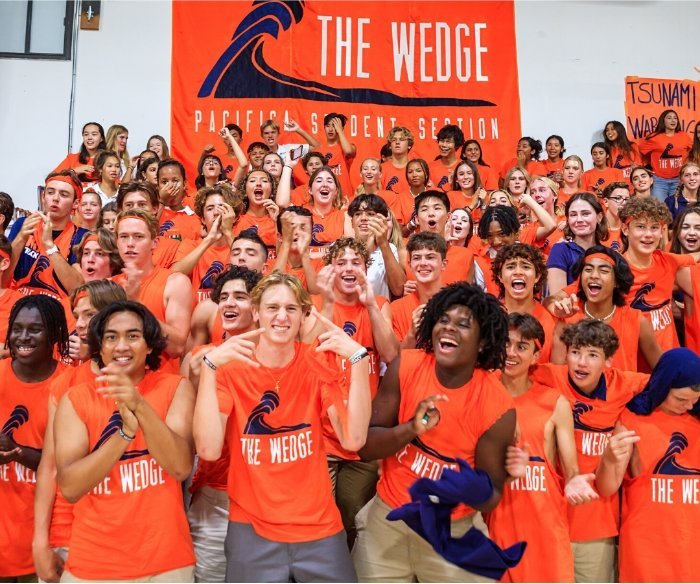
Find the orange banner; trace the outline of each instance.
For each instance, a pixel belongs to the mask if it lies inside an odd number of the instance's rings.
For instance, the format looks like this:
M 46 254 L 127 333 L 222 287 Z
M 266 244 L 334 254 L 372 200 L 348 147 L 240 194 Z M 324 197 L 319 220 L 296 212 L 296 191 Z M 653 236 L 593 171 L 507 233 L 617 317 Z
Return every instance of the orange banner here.
M 677 111 L 682 131 L 692 133 L 698 120 L 697 111 L 697 97 L 700 92 L 700 82 L 688 80 L 676 80 L 633 77 L 625 77 L 625 110 L 628 135 L 635 140 L 655 130 L 659 115 L 665 110 L 670 109 Z
M 437 155 L 436 133 L 449 122 L 460 126 L 466 137 L 480 140 L 485 160 L 494 167 L 513 155 L 521 132 L 513 2 L 418 2 L 362 2 L 267 0 L 252 2 L 173 1 L 172 112 L 171 134 L 173 154 L 193 169 L 206 143 L 220 144 L 215 134 L 225 123 L 237 123 L 244 131 L 244 145 L 259 139 L 261 122 L 274 117 L 279 123 L 290 118 L 325 144 L 323 116 L 333 111 L 347 115 L 346 135 L 358 146 L 358 161 L 367 156 L 377 156 L 388 132 L 394 124 L 410 127 L 416 138 L 415 152 L 431 160 Z M 299 135 L 282 132 L 280 143 L 299 142 Z

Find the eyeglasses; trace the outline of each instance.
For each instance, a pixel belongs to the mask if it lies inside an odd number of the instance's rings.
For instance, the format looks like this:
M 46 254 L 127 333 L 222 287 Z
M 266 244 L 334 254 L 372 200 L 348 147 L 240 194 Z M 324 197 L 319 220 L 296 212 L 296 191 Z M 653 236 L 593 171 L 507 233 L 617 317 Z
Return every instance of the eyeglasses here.
M 609 200 L 614 202 L 619 205 L 625 204 L 629 201 L 629 197 L 621 197 L 617 196 L 615 197 L 609 197 Z

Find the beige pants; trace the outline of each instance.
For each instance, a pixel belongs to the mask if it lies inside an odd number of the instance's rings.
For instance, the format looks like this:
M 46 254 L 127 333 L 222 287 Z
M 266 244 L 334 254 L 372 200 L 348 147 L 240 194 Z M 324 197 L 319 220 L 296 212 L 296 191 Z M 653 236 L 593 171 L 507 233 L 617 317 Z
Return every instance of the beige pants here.
M 348 539 L 348 547 L 352 549 L 357 533 L 355 523 L 355 518 L 358 513 L 376 494 L 376 486 L 378 479 L 378 463 L 374 461 L 370 462 L 343 460 L 328 455 L 328 466 L 333 488 L 333 492 Z
M 610 583 L 616 581 L 616 549 L 615 538 L 611 537 L 583 542 L 571 542 L 574 559 L 574 567 L 575 581 L 580 583 L 601 582 Z
M 464 570 L 446 560 L 434 551 L 430 544 L 412 530 L 402 521 L 387 521 L 386 516 L 392 509 L 376 495 L 357 515 L 355 521 L 358 533 L 352 555 L 359 582 L 494 582 L 492 580 Z M 452 521 L 452 537 L 459 537 L 473 526 L 487 534 L 487 529 L 480 514 Z
M 106 579 L 92 580 L 87 580 L 78 578 L 69 572 L 64 571 L 60 581 L 63 582 L 137 582 L 160 583 L 172 582 L 175 583 L 189 583 L 194 582 L 194 565 L 185 567 L 141 578 L 137 580 L 110 580 Z

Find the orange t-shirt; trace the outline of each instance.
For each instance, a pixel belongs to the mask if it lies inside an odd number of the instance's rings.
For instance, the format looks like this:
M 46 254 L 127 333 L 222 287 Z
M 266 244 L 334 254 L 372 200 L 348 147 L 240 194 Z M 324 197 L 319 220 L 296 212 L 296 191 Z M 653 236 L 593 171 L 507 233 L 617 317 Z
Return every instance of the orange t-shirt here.
M 509 410 L 514 408 L 513 400 L 494 373 L 474 368 L 472 379 L 460 389 L 445 388 L 439 381 L 435 372 L 436 367 L 434 354 L 415 349 L 402 350 L 399 372 L 401 399 L 398 415 L 398 424 L 412 420 L 419 402 L 433 394 L 448 394 L 450 402 L 440 405 L 440 423 L 431 430 L 413 440 L 393 455 L 387 457 L 381 461 L 382 472 L 377 488 L 378 496 L 391 507 L 395 508 L 410 502 L 409 487 L 419 478 L 439 479 L 444 468 L 459 470 L 457 458 L 465 459 L 473 468 L 475 461 L 476 447 L 480 438 Z M 473 509 L 461 504 L 455 511 L 454 517 L 460 517 L 473 513 Z
M 545 448 L 545 426 L 553 415 L 560 392 L 535 382 L 527 392 L 514 398 L 521 441 L 529 445 L 530 454 L 525 476 L 509 482 L 504 488 L 502 498 L 497 507 L 485 516 L 491 539 L 504 549 L 520 541 L 527 541 L 527 547 L 520 563 L 506 572 L 501 582 L 574 582 L 573 556 L 569 540 L 569 529 L 563 479 L 556 470 L 557 461 L 548 460 Z
M 32 551 L 32 541 L 34 530 L 34 498 L 36 479 L 36 472 L 17 462 L 13 461 L 0 466 L 0 499 L 3 509 L 0 519 L 0 564 L 0 577 L 24 576 L 35 572 Z M 4 380 L 0 388 L 0 414 L 1 432 L 9 436 L 20 446 L 38 450 L 42 449 L 48 418 L 49 387 L 66 367 L 59 362 L 53 374 L 45 380 L 38 383 L 25 383 L 16 376 L 12 368 L 12 360 L 8 358 L 0 361 L 0 377 Z
M 624 155 L 619 148 L 613 147 L 610 150 L 610 166 L 615 169 L 619 169 L 622 173 L 623 179 L 630 185 L 630 177 L 633 166 L 642 165 L 642 157 L 634 143 L 632 146 L 632 151 L 630 156 Z
M 525 166 L 527 173 L 531 176 L 535 175 L 546 176 L 546 168 L 542 161 L 531 160 Z M 513 158 L 501 167 L 500 179 L 505 179 L 506 174 L 511 168 L 520 166 L 519 162 L 517 158 Z M 506 189 L 507 185 L 505 185 Z
M 462 191 L 457 191 L 451 190 L 447 192 L 450 203 L 450 210 L 453 211 L 460 208 L 467 208 L 472 209 L 470 213 L 474 227 L 475 229 L 477 227 L 482 215 L 482 209 L 478 207 L 478 196 L 475 194 L 469 197 L 463 194 Z
M 339 143 L 334 145 L 327 145 L 319 147 L 319 151 L 326 157 L 326 165 L 330 167 L 338 179 L 341 187 L 342 193 L 345 199 L 352 201 L 354 197 L 354 190 L 351 183 L 350 174 L 353 159 L 348 160 L 343 152 L 341 145 Z
M 15 290 L 7 288 L 3 291 L 0 297 L 0 344 L 4 344 L 7 337 L 7 331 L 9 320 L 9 316 L 13 306 L 19 299 L 23 297 L 23 294 Z
M 554 330 L 557 321 L 553 315 L 540 303 L 536 302 L 533 310 L 531 314 L 535 317 L 544 329 L 545 337 L 545 343 L 541 350 L 541 353 L 539 361 L 543 363 L 549 362 L 551 358 L 551 352 Z
M 334 208 L 327 214 L 323 217 L 314 211 L 313 206 L 309 204 L 305 206 L 312 214 L 313 220 L 311 246 L 326 246 L 331 244 L 344 235 L 344 227 L 345 215 L 344 211 Z
M 303 206 L 309 204 L 311 197 L 308 188 L 308 182 L 296 187 L 291 191 L 290 196 L 290 204 L 297 206 Z
M 399 192 L 389 204 L 390 208 L 397 220 L 402 225 L 407 225 L 410 220 L 415 216 L 415 198 L 411 193 L 410 189 L 407 188 Z
M 73 169 L 84 164 L 92 165 L 94 166 L 95 157 L 88 157 L 86 164 L 79 161 L 79 153 L 69 153 L 66 157 L 52 172 L 59 172 L 66 169 Z M 92 182 L 98 181 L 99 177 L 95 172 L 83 175 L 79 175 L 79 179 L 82 176 L 81 182 L 84 186 Z
M 66 569 L 80 579 L 101 580 L 108 579 L 135 580 L 192 565 L 195 561 L 187 520 L 185 515 L 181 484 L 166 472 L 149 452 L 143 430 L 139 428 L 128 448 L 102 481 L 74 505 L 74 519 Z M 121 418 L 114 404 L 97 393 L 94 380 L 71 388 L 64 399 L 69 399 L 88 432 L 90 452 L 95 451 L 121 427 Z M 148 373 L 136 387 L 161 420 L 165 419 L 178 386 L 183 377 L 157 371 Z
M 382 175 L 385 189 L 393 192 L 397 194 L 409 190 L 409 185 L 406 178 L 406 167 L 399 168 L 394 165 L 393 161 L 389 159 L 382 164 Z
M 243 213 L 234 226 L 234 235 L 238 236 L 243 230 L 250 229 L 254 230 L 263 241 L 266 246 L 274 248 L 277 240 L 277 229 L 276 224 L 270 215 L 266 213 L 261 216 L 256 216 L 249 213 Z
M 626 371 L 638 371 L 637 361 L 641 321 L 644 317 L 640 311 L 625 305 L 616 307 L 612 318 L 608 323 L 617 334 L 620 346 L 612 358 L 612 367 Z M 568 324 L 573 324 L 587 318 L 580 302 L 578 312 L 564 320 Z
M 52 547 L 68 547 L 73 523 L 73 505 L 66 500 L 59 489 L 57 489 L 51 519 L 49 538 L 49 542 Z M 95 375 L 92 371 L 90 361 L 86 361 L 75 367 L 69 367 L 63 370 L 59 376 L 52 382 L 49 388 L 51 400 L 55 407 L 62 397 L 71 387 L 94 380 Z
M 352 338 L 366 348 L 369 354 L 369 373 L 371 397 L 375 397 L 379 384 L 381 360 L 374 343 L 371 321 L 368 309 L 359 301 L 351 305 L 342 304 L 336 301 L 333 308 L 332 322 L 343 329 Z M 357 453 L 346 450 L 341 445 L 336 435 L 328 416 L 324 414 L 323 419 L 325 445 L 327 454 L 347 460 L 359 460 Z M 338 368 L 347 376 L 348 366 L 346 358 L 337 357 Z M 315 306 L 320 312 L 323 302 L 321 296 L 313 296 Z M 388 301 L 385 297 L 377 296 L 376 301 L 380 310 Z M 348 384 L 344 383 L 341 387 L 343 391 L 343 399 L 347 401 Z
M 664 133 L 642 139 L 638 143 L 638 147 L 641 154 L 648 156 L 654 175 L 664 178 L 670 179 L 678 177 L 682 166 L 685 162 L 692 147 L 692 136 L 685 131 L 677 131 L 672 136 L 668 136 Z
M 412 325 L 412 315 L 415 310 L 420 304 L 419 296 L 417 292 L 413 292 L 390 303 L 392 318 L 392 329 L 399 342 L 402 342 L 410 330 Z
M 600 195 L 606 186 L 613 182 L 624 182 L 624 178 L 621 169 L 607 167 L 602 170 L 595 168 L 593 168 L 584 172 L 582 178 L 582 186 L 583 190 Z
M 282 369 L 253 368 L 235 360 L 219 368 L 217 378 L 217 394 L 220 411 L 234 420 L 227 426 L 231 455 L 227 488 L 230 501 L 229 520 L 250 524 L 259 536 L 278 542 L 308 542 L 337 534 L 344 528 L 332 494 L 330 478 L 328 474 L 322 424 L 322 417 L 331 405 L 335 406 L 341 419 L 347 418 L 341 387 L 343 379 L 333 359 L 317 355 L 310 346 L 296 342 L 294 360 Z M 279 391 L 272 389 L 279 380 Z
M 201 239 L 202 221 L 197 215 L 190 215 L 183 211 L 174 211 L 168 208 L 163 208 L 160 219 L 159 236 L 179 240 L 192 239 L 197 240 Z
M 621 236 L 621 228 L 610 228 L 609 226 L 608 237 L 603 243 L 608 248 L 621 254 L 623 249 L 623 244 Z
M 483 188 L 489 191 L 494 190 L 499 188 L 499 179 L 497 171 L 490 166 L 478 165 L 477 167 Z
M 553 179 L 555 173 L 563 173 L 563 167 L 564 161 L 561 157 L 554 162 L 552 162 L 548 159 L 542 160 L 541 163 L 544 168 L 546 173 L 544 176 Z
M 434 160 L 429 165 L 430 180 L 436 189 L 441 189 L 446 192 L 451 189 L 452 175 L 456 166 L 462 161 L 458 156 L 453 163 L 449 165 L 444 164 L 441 159 Z
M 221 246 L 213 245 L 208 248 L 201 257 L 190 275 L 193 285 L 194 300 L 195 304 L 207 299 L 210 295 L 215 283 L 216 278 L 225 270 L 226 265 L 230 263 L 230 250 L 228 245 L 225 244 Z M 197 247 L 198 242 L 190 240 L 182 243 L 181 248 L 181 254 L 183 257 L 192 251 Z
M 679 346 L 672 311 L 672 296 L 676 273 L 681 267 L 694 265 L 693 256 L 676 254 L 655 250 L 652 255 L 652 264 L 646 268 L 640 268 L 629 263 L 634 278 L 634 282 L 628 296 L 629 305 L 641 311 L 651 324 L 660 347 L 663 351 Z
M 442 273 L 442 282 L 444 286 L 457 282 L 467 280 L 469 272 L 474 262 L 474 255 L 468 248 L 456 246 L 449 246 L 446 255 L 447 264 L 445 269 Z M 415 276 L 407 265 L 407 279 L 411 280 L 415 280 Z
M 616 423 L 629 400 L 643 389 L 650 377 L 646 374 L 609 368 L 604 370 L 599 387 L 590 395 L 586 395 L 574 388 L 571 384 L 567 365 L 542 364 L 538 366 L 531 377 L 535 381 L 557 389 L 570 401 L 574 419 L 574 430 L 580 474 L 595 472 Z M 619 503 L 617 494 L 602 498 L 585 505 L 568 508 L 571 541 L 580 542 L 616 536 L 618 532 L 619 518 Z
M 697 549 L 700 544 L 700 497 L 699 493 L 700 473 L 698 462 L 700 458 L 700 421 L 688 413 L 681 415 L 671 415 L 657 409 L 647 416 L 641 416 L 628 411 L 622 412 L 621 421 L 625 427 L 636 432 L 641 439 L 635 446 L 642 472 L 636 477 L 626 476 L 622 490 L 622 512 L 619 545 L 619 582 L 692 582 L 698 579 Z

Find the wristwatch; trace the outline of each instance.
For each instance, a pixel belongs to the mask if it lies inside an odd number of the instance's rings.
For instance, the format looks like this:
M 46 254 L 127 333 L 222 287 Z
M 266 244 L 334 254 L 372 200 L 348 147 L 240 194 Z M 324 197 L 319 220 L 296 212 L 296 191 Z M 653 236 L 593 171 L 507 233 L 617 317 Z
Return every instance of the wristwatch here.
M 59 248 L 54 244 L 54 245 L 46 250 L 46 255 L 49 256 L 51 255 L 59 252 Z

